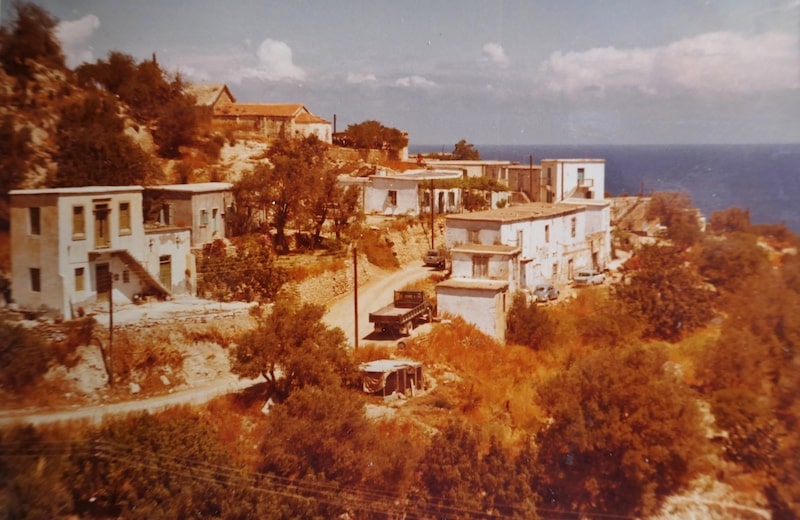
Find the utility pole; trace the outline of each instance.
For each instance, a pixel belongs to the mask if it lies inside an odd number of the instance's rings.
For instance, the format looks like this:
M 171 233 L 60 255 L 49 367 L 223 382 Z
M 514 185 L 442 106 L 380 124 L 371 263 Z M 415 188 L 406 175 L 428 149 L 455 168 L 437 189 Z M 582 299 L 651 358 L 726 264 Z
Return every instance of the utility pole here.
M 431 224 L 431 250 L 435 249 L 434 240 L 435 229 L 434 226 L 434 193 L 433 178 L 429 179 L 430 185 L 430 202 Z
M 112 389 L 114 385 L 113 380 L 113 281 L 114 275 L 109 271 L 109 293 L 108 297 L 109 303 L 109 347 L 108 351 L 109 355 L 109 365 L 108 369 L 109 375 L 109 385 Z
M 359 344 L 359 330 L 358 307 L 358 283 L 357 250 L 357 246 L 353 246 L 354 284 L 354 326 L 355 330 L 354 339 L 354 350 L 357 351 Z

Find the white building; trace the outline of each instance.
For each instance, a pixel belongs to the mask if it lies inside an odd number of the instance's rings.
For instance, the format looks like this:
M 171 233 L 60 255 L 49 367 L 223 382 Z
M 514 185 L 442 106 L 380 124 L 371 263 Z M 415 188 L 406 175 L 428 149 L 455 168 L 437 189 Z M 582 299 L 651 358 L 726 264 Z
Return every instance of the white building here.
M 422 169 L 408 171 L 404 173 L 390 173 L 384 170 L 365 178 L 340 177 L 339 181 L 343 186 L 358 185 L 362 190 L 362 210 L 368 214 L 417 216 L 424 212 L 430 212 L 431 191 L 433 193 L 434 209 L 437 214 L 449 213 L 461 210 L 461 189 L 457 184 L 464 174 L 457 170 L 435 170 Z
M 513 292 L 530 290 L 539 282 L 548 281 L 558 286 L 569 283 L 578 269 L 589 267 L 604 270 L 610 260 L 611 243 L 610 230 L 610 203 L 604 199 L 604 161 L 590 159 L 542 160 L 541 182 L 533 182 L 535 178 L 525 179 L 534 186 L 532 192 L 546 195 L 551 201 L 515 205 L 500 209 L 452 215 L 446 217 L 446 242 L 452 253 L 452 278 L 437 285 L 438 313 L 459 315 L 487 334 L 503 341 L 505 336 L 505 318 Z M 531 174 L 538 169 L 528 167 Z
M 232 184 L 224 182 L 208 182 L 206 183 L 148 186 L 145 190 L 145 196 L 151 204 L 157 206 L 157 215 L 153 215 L 155 220 L 162 224 L 184 227 L 191 226 L 191 247 L 199 247 L 216 239 L 223 239 L 227 237 L 225 216 L 233 202 L 232 190 Z
M 83 309 L 106 299 L 112 287 L 114 303 L 130 302 L 147 295 L 165 297 L 175 294 L 194 294 L 196 273 L 194 256 L 190 252 L 191 226 L 161 226 L 156 229 L 146 229 L 143 223 L 142 194 L 143 188 L 139 186 L 100 186 L 90 187 L 11 191 L 11 234 L 12 298 L 20 308 L 69 318 L 77 317 Z

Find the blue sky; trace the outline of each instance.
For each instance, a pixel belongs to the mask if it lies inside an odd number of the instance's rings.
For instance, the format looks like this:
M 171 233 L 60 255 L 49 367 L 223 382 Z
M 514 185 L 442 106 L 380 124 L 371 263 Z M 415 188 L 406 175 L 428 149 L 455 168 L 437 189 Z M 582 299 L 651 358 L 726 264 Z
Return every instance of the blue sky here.
M 301 102 L 318 115 L 330 120 L 337 114 L 338 129 L 370 118 L 409 132 L 412 144 L 452 144 L 461 139 L 477 144 L 607 144 L 800 142 L 800 0 L 693 0 L 651 1 L 629 0 L 412 1 L 200 0 L 35 0 L 61 22 L 58 33 L 71 65 L 103 58 L 113 49 L 144 60 L 155 53 L 164 68 L 181 72 L 188 81 L 226 83 L 240 102 Z M 2 1 L 3 21 L 9 19 L 10 1 Z

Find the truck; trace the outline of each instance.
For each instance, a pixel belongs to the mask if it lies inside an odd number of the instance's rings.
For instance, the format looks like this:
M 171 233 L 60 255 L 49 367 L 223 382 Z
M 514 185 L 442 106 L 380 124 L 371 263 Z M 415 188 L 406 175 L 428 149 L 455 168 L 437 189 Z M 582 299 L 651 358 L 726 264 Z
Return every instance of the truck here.
M 374 332 L 385 333 L 392 333 L 396 335 L 407 335 L 418 321 L 431 321 L 433 309 L 432 305 L 422 290 L 395 290 L 393 302 L 369 314 L 369 322 L 374 324 Z
M 443 269 L 447 267 L 448 260 L 449 254 L 447 250 L 439 248 L 441 249 L 429 249 L 424 256 L 423 260 L 426 266 L 434 267 L 438 269 Z

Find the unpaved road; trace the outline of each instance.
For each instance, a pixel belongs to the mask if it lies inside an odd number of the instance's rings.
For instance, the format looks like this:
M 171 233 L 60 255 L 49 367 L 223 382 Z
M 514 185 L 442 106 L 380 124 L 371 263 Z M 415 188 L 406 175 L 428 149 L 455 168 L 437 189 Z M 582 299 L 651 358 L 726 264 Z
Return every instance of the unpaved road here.
M 368 322 L 369 313 L 393 302 L 393 291 L 424 278 L 433 273 L 432 268 L 419 264 L 409 266 L 397 271 L 387 271 L 382 275 L 376 276 L 366 284 L 358 288 L 358 331 L 359 345 L 366 341 L 374 341 L 366 338 L 372 333 L 373 325 Z M 327 325 L 341 328 L 347 336 L 349 345 L 355 345 L 355 327 L 354 296 L 352 292 L 339 298 L 329 305 L 324 320 Z
M 239 380 L 234 374 L 192 388 L 178 389 L 168 394 L 143 398 L 133 398 L 128 401 L 53 410 L 28 409 L 10 410 L 0 410 L 0 427 L 16 424 L 31 424 L 35 425 L 50 424 L 69 421 L 85 421 L 91 423 L 99 423 L 104 417 L 141 412 L 153 413 L 169 407 L 184 404 L 201 404 L 221 395 L 242 390 L 262 380 Z M 368 313 L 392 301 L 393 291 L 425 277 L 430 274 L 431 269 L 420 264 L 389 272 L 375 277 L 359 288 L 358 298 L 359 308 L 359 335 L 360 341 L 372 332 L 372 328 L 368 320 Z M 354 310 L 353 293 L 338 298 L 331 304 L 324 320 L 328 325 L 341 328 L 346 334 L 350 344 L 354 345 Z M 219 306 L 213 305 L 217 311 Z

